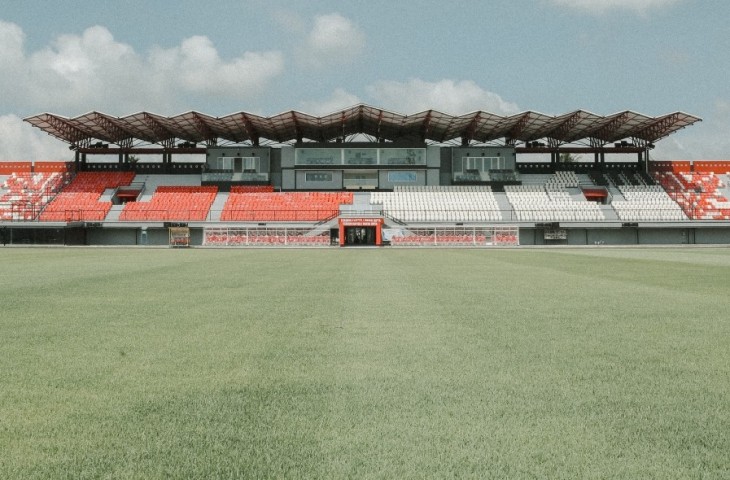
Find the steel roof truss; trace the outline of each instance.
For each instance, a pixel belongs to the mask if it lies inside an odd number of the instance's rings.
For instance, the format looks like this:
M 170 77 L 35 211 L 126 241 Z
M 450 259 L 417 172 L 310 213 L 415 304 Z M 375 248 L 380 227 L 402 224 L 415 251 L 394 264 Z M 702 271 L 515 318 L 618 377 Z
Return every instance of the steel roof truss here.
M 272 143 L 283 143 L 307 139 L 322 142 L 351 138 L 359 134 L 372 136 L 376 141 L 416 140 L 427 142 L 455 142 L 460 139 L 467 144 L 473 141 L 484 143 L 501 139 L 508 145 L 514 145 L 518 142 L 545 138 L 551 146 L 586 141 L 593 147 L 600 147 L 617 139 L 632 138 L 636 144 L 648 144 L 702 119 L 680 112 L 658 117 L 650 117 L 627 111 L 604 117 L 580 110 L 557 117 L 529 111 L 507 117 L 482 111 L 456 116 L 428 110 L 408 116 L 363 104 L 359 104 L 321 117 L 316 117 L 294 111 L 287 112 L 271 117 L 261 117 L 245 112 L 241 112 L 218 118 L 191 111 L 174 117 L 164 117 L 146 112 L 119 118 L 96 112 L 72 119 L 47 113 L 24 119 L 34 126 L 57 138 L 76 146 L 87 147 L 94 138 L 116 143 L 128 149 L 138 140 L 161 144 L 165 148 L 173 147 L 176 139 L 205 143 L 209 146 L 215 146 L 219 139 L 237 143 L 248 140 L 257 145 L 263 138 Z
M 111 139 L 110 141 L 117 144 L 123 148 L 130 148 L 133 144 L 133 139 L 134 135 L 126 129 L 122 127 L 119 123 L 106 115 L 95 112 L 92 117 L 91 120 L 101 127 L 107 134 L 107 137 Z

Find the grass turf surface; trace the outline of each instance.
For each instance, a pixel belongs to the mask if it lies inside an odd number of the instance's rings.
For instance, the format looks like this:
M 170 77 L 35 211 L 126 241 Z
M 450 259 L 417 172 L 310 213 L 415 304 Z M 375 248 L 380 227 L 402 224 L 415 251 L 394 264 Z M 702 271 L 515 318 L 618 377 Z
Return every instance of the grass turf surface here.
M 516 478 L 727 478 L 730 474 L 730 291 L 728 280 L 730 249 L 692 249 L 426 250 L 366 249 L 300 250 L 36 249 L 0 249 L 0 478 L 345 478 L 503 477 Z

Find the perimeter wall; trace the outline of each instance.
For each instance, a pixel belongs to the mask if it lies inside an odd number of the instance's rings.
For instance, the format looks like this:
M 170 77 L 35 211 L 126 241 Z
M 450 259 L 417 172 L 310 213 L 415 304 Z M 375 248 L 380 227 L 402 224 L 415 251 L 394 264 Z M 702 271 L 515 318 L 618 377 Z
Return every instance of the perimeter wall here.
M 716 227 L 645 227 L 603 228 L 599 227 L 583 228 L 563 228 L 566 234 L 564 239 L 546 239 L 546 229 L 535 227 L 520 227 L 519 232 L 519 245 L 689 245 L 693 244 L 704 245 L 714 244 L 730 245 L 730 224 Z M 24 226 L 0 226 L 0 246 L 25 245 L 68 245 L 111 246 L 166 246 L 169 242 L 169 229 L 158 226 L 142 227 L 122 227 L 118 228 L 73 226 L 63 227 Z M 203 242 L 203 227 L 190 227 L 190 245 L 199 247 Z

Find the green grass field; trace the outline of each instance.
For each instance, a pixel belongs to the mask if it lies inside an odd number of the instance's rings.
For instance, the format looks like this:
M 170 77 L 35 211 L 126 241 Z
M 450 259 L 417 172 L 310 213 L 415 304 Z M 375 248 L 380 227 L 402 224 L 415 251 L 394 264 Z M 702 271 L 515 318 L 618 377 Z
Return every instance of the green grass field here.
M 296 250 L 193 250 L 97 248 L 0 248 L 0 479 L 161 478 L 659 478 L 730 478 L 730 248 L 438 250 L 354 249 Z

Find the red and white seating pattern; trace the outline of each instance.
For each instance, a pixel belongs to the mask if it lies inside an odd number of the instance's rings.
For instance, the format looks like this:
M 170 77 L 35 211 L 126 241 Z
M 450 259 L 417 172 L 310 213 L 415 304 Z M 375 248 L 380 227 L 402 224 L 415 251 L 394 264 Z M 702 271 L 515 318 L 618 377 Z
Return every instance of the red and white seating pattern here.
M 668 193 L 681 207 L 689 218 L 697 220 L 730 220 L 730 201 L 717 190 L 726 186 L 719 176 L 713 173 L 670 172 L 658 172 L 655 176 Z
M 61 172 L 46 172 L 32 173 L 28 172 L 18 173 L 13 172 L 1 186 L 5 192 L 0 198 L 0 220 L 25 221 L 34 220 L 40 212 L 52 199 L 63 185 L 65 174 Z

